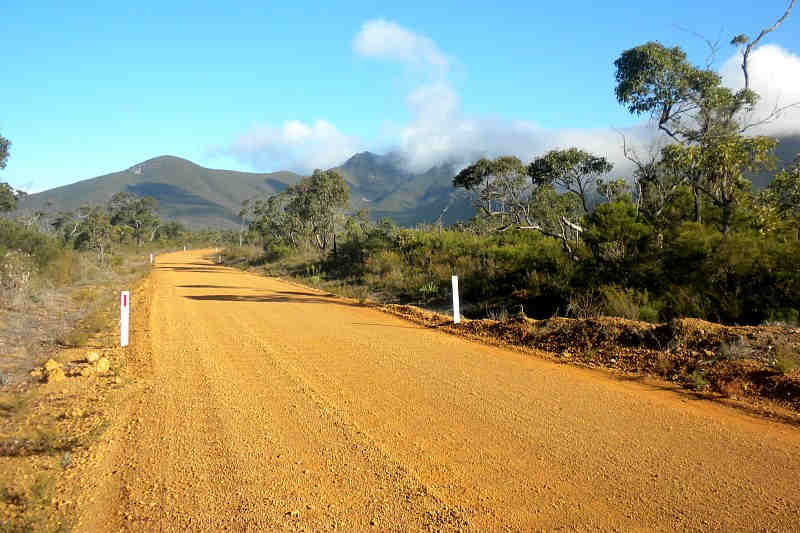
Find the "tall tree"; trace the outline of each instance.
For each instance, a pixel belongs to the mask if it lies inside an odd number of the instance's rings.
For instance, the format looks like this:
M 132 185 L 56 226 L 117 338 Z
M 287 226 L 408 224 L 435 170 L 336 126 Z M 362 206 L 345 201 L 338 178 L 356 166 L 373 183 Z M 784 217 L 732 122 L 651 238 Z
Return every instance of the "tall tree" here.
M 566 150 L 553 150 L 542 156 L 535 159 L 528 167 L 528 173 L 535 184 L 540 185 L 545 184 L 554 186 L 576 196 L 580 201 L 586 214 L 590 211 L 590 202 L 589 195 L 594 189 L 598 179 L 612 170 L 613 166 L 605 157 L 597 156 L 576 148 L 570 148 Z
M 745 88 L 749 88 L 749 78 L 748 63 L 750 55 L 753 49 L 764 36 L 778 28 L 786 19 L 794 6 L 796 0 L 790 0 L 790 1 L 783 15 L 771 26 L 763 29 L 756 38 L 751 41 L 746 35 L 742 34 L 736 36 L 732 39 L 731 44 L 738 45 L 744 45 L 744 49 L 742 52 L 742 63 L 741 67 L 743 72 Z
M 321 251 L 325 251 L 333 242 L 336 225 L 341 221 L 349 199 L 349 190 L 347 184 L 339 173 L 333 170 L 315 170 L 313 174 L 288 190 L 291 199 L 286 207 L 289 214 L 296 217 L 303 222 L 313 242 Z
M 130 229 L 139 246 L 145 238 L 153 240 L 160 223 L 156 210 L 158 205 L 157 201 L 151 197 L 141 197 L 128 192 L 121 192 L 114 195 L 109 202 L 108 206 L 110 214 L 110 223 L 115 226 L 120 225 Z
M 335 228 L 344 220 L 344 212 L 348 204 L 349 192 L 347 184 L 338 172 L 331 170 L 325 171 L 315 170 L 313 174 L 282 192 L 252 203 L 248 209 L 252 209 L 253 217 L 250 228 L 263 236 L 265 247 L 275 243 L 281 243 L 293 246 L 306 242 L 324 252 L 335 242 Z
M 775 145 L 773 140 L 763 137 L 745 138 L 745 133 L 753 124 L 747 122 L 747 116 L 758 100 L 758 95 L 747 87 L 735 92 L 721 85 L 721 76 L 707 68 L 697 68 L 689 63 L 684 52 L 679 47 L 667 48 L 655 41 L 625 51 L 615 62 L 617 83 L 616 98 L 634 114 L 649 114 L 673 142 L 662 150 L 661 169 L 667 172 L 643 173 L 637 176 L 640 188 L 648 188 L 652 191 L 671 193 L 684 184 L 691 188 L 694 204 L 694 221 L 702 222 L 703 197 L 722 210 L 720 228 L 724 233 L 728 231 L 741 195 L 750 189 L 743 174 L 770 165 L 770 155 Z M 667 182 L 658 183 L 658 178 L 668 178 Z
M 0 183 L 0 213 L 10 211 L 16 209 L 19 192 L 14 190 L 8 183 Z M 10 141 L 1 136 L 0 137 L 0 169 L 5 169 L 9 153 Z
M 9 156 L 9 151 L 11 144 L 6 138 L 0 136 L 0 169 L 4 169 L 6 166 L 7 160 Z
M 75 243 L 76 247 L 92 250 L 96 253 L 99 262 L 103 263 L 111 243 L 112 227 L 108 212 L 101 206 L 85 206 L 80 208 L 78 216 L 79 221 Z
M 800 154 L 795 159 L 793 165 L 776 173 L 768 188 L 761 192 L 760 201 L 766 220 L 767 229 L 771 230 L 782 226 L 792 228 L 796 240 L 800 240 Z
M 251 203 L 253 211 L 253 218 L 250 223 L 250 230 L 261 235 L 265 249 L 274 244 L 282 244 L 294 247 L 299 245 L 304 232 L 304 225 L 302 220 L 296 215 L 287 211 L 287 206 L 293 197 L 291 189 L 273 195 L 265 199 L 260 199 Z
M 473 204 L 485 217 L 499 221 L 499 230 L 504 230 L 509 226 L 532 225 L 531 219 L 528 215 L 529 202 L 532 191 L 532 185 L 524 165 L 517 157 L 503 156 L 493 160 L 483 158 L 459 172 L 453 179 L 453 186 L 473 192 Z
M 11 186 L 6 183 L 0 183 L 0 213 L 5 212 L 16 210 L 18 199 L 18 193 Z
M 598 177 L 611 170 L 611 164 L 604 159 L 575 148 L 567 150 L 556 150 L 536 159 L 526 167 L 517 157 L 505 156 L 492 160 L 484 158 L 465 168 L 453 178 L 453 185 L 473 192 L 474 205 L 481 215 L 492 223 L 494 231 L 504 231 L 510 228 L 531 229 L 560 240 L 564 249 L 571 257 L 575 257 L 574 243 L 578 241 L 582 230 L 580 223 L 582 217 L 588 212 L 589 196 Z

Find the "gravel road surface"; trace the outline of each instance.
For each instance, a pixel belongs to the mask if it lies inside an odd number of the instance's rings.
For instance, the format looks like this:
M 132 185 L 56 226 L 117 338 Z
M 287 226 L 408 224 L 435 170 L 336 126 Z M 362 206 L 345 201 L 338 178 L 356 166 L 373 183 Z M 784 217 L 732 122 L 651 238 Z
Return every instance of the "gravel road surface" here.
M 81 521 L 81 529 L 148 531 L 483 531 L 616 530 L 795 531 L 800 530 L 800 430 L 655 387 L 472 342 L 417 325 L 311 289 L 218 266 L 204 258 L 209 251 L 160 255 L 151 275 L 147 339 L 150 361 L 143 391 L 133 399 L 111 451 L 113 469 L 98 490 L 91 513 Z

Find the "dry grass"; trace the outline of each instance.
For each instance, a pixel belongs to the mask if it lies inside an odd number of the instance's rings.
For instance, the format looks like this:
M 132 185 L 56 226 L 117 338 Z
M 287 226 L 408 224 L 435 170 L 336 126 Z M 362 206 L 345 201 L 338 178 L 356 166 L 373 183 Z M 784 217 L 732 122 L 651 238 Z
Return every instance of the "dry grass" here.
M 77 254 L 69 259 L 54 265 L 14 301 L 0 309 L 0 373 L 7 377 L 8 383 L 0 385 L 0 532 L 68 530 L 69 522 L 63 504 L 77 488 L 60 474 L 84 463 L 90 448 L 101 436 L 109 425 L 108 419 L 94 402 L 108 390 L 108 379 L 68 378 L 54 387 L 39 384 L 28 372 L 48 358 L 66 361 L 81 357 L 83 353 L 60 355 L 56 353 L 60 346 L 106 346 L 116 325 L 114 318 L 119 290 L 132 288 L 136 280 L 148 272 L 147 258 L 139 254 L 129 256 L 111 266 L 97 267 L 89 258 Z M 115 374 L 125 364 L 119 358 L 112 358 Z M 67 414 L 79 406 L 86 415 L 76 416 Z M 70 283 L 60 285 L 56 282 L 59 278 Z

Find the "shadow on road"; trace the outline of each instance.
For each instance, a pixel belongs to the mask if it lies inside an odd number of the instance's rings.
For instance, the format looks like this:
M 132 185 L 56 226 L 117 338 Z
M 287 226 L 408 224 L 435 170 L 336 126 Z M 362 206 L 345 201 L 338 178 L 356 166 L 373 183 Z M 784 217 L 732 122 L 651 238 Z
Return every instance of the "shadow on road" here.
M 752 406 L 746 403 L 734 400 L 713 392 L 701 392 L 684 389 L 672 384 L 660 384 L 653 382 L 648 375 L 616 375 L 605 373 L 610 378 L 618 381 L 635 382 L 654 391 L 661 391 L 670 392 L 683 397 L 686 402 L 706 401 L 734 409 L 756 418 L 766 418 L 800 428 L 800 420 L 793 414 L 785 415 L 779 412 L 768 411 L 758 406 Z
M 357 326 L 368 326 L 387 327 L 405 329 L 424 329 L 424 326 L 406 326 L 390 324 L 372 323 L 352 323 L 352 325 Z
M 269 295 L 245 295 L 223 294 L 210 295 L 184 296 L 184 298 L 199 301 L 223 301 L 240 302 L 263 303 L 286 303 L 309 304 L 326 304 L 339 305 L 351 307 L 364 307 L 364 305 L 356 303 L 351 303 L 339 300 L 333 299 L 329 296 L 314 294 L 310 294 L 302 297 L 281 295 L 277 294 Z
M 223 267 L 215 267 L 210 265 L 204 268 L 195 267 L 177 266 L 170 266 L 158 265 L 153 268 L 157 270 L 167 271 L 184 272 L 215 273 L 229 273 L 231 272 Z
M 220 285 L 179 285 L 175 287 L 182 288 L 197 288 L 220 289 L 229 289 L 252 290 L 261 290 L 251 287 L 232 286 Z

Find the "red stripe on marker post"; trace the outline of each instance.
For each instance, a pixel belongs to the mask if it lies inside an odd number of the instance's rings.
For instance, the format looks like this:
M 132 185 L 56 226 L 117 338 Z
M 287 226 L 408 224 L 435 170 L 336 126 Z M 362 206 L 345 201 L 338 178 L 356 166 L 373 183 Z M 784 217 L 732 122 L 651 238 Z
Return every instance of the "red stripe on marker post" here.
M 128 346 L 129 342 L 129 326 L 130 308 L 128 304 L 129 296 L 129 291 L 121 291 L 121 303 L 120 326 L 120 346 Z

